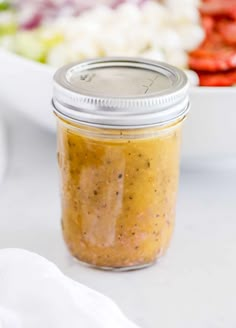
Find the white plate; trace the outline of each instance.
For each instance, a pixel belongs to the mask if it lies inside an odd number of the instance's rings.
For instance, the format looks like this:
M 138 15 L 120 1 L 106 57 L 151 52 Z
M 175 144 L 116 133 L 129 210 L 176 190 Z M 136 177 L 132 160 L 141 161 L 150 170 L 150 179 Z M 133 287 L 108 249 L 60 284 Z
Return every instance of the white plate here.
M 236 131 L 235 127 L 236 117 L 236 89 L 231 87 L 229 88 L 201 88 L 197 87 L 191 89 L 191 95 L 192 109 L 185 126 L 184 135 L 183 158 L 186 162 L 201 161 L 208 159 L 214 160 L 231 158 L 236 156 Z M 38 124 L 52 131 L 55 131 L 55 120 L 52 114 L 51 102 L 52 88 L 52 78 L 55 71 L 54 68 L 31 61 L 5 51 L 0 50 L 0 98 L 11 107 L 15 108 L 25 114 Z

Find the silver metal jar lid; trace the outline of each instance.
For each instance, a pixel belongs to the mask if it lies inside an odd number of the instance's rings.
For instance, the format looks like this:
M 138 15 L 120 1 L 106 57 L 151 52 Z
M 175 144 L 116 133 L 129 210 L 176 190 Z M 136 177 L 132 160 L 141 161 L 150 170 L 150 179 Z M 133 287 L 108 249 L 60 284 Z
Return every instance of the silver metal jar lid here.
M 57 71 L 54 77 L 54 90 L 53 103 L 56 114 L 60 117 L 84 124 L 101 127 L 117 129 L 124 128 L 128 129 L 167 124 L 184 117 L 187 113 L 189 108 L 188 85 L 188 81 L 186 75 L 180 70 L 170 65 L 159 62 L 136 58 L 107 58 L 90 60 L 70 65 L 63 67 Z

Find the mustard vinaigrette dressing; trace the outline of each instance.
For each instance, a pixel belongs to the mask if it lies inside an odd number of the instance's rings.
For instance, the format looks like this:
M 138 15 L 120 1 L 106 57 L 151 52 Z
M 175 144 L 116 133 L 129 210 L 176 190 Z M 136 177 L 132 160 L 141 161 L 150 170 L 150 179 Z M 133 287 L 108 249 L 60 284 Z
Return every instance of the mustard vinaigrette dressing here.
M 105 58 L 107 59 L 92 60 L 62 68 L 55 74 L 53 103 L 58 122 L 58 158 L 61 180 L 62 224 L 64 239 L 72 255 L 82 262 L 105 269 L 132 269 L 148 266 L 161 256 L 167 249 L 173 232 L 179 169 L 179 153 L 182 123 L 189 109 L 188 84 L 184 73 L 166 64 L 150 61 L 128 58 Z

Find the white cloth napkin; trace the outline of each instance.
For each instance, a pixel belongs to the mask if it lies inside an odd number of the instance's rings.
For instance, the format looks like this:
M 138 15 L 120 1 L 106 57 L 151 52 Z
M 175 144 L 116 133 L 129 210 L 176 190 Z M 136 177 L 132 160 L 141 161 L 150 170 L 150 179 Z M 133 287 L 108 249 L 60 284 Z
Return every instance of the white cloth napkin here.
M 55 265 L 40 256 L 24 250 L 16 249 L 4 249 L 0 251 L 0 328 L 78 328 L 138 328 L 135 324 L 131 323 L 121 312 L 117 306 L 108 298 L 70 279 L 61 273 Z

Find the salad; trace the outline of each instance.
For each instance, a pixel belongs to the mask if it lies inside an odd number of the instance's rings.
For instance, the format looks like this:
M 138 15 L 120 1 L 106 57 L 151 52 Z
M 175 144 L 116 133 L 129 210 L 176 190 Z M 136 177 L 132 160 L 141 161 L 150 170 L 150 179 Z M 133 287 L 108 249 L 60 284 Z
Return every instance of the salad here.
M 205 0 L 200 7 L 201 19 L 206 35 L 204 41 L 197 49 L 190 53 L 189 60 L 189 67 L 197 72 L 200 80 L 200 85 L 205 86 L 230 86 L 236 84 L 236 0 Z
M 137 56 L 164 61 L 186 70 L 193 83 L 205 86 L 218 85 L 222 86 L 235 85 L 236 78 L 236 0 L 205 0 L 201 2 L 197 0 L 103 0 L 45 0 L 38 1 L 25 0 L 0 0 L 0 47 L 4 48 L 32 60 L 57 67 L 73 62 L 93 57 L 112 56 Z

